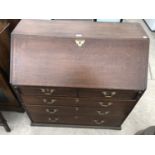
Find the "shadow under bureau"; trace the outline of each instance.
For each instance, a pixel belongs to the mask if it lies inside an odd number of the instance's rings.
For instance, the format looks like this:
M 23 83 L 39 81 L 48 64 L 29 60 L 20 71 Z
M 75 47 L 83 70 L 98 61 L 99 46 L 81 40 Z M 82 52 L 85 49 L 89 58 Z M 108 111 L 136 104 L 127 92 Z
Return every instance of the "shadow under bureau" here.
M 104 23 L 97 23 L 82 21 L 53 21 L 31 20 L 22 20 L 15 29 L 12 34 L 11 43 L 11 74 L 10 81 L 21 100 L 32 122 L 32 125 L 72 125 L 100 127 L 107 128 L 120 129 L 121 125 L 138 101 L 146 89 L 147 83 L 148 54 L 149 48 L 149 39 L 148 37 L 140 25 L 136 23 L 124 23 L 120 24 Z

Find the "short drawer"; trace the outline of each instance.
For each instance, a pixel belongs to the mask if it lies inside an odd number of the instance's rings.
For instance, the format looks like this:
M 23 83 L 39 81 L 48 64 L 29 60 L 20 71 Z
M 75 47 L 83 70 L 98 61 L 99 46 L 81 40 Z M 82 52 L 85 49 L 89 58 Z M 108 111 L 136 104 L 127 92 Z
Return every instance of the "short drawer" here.
M 123 122 L 125 118 L 126 117 L 116 117 L 106 118 L 90 116 L 89 117 L 87 116 L 52 116 L 48 115 L 34 114 L 30 114 L 31 116 L 32 121 L 35 123 L 51 124 L 74 125 L 79 125 L 96 126 L 104 126 L 102 127 L 106 126 L 117 127 L 121 126 L 121 125 Z
M 45 105 L 60 106 L 78 106 L 78 102 L 79 100 L 75 98 L 59 97 L 42 96 L 32 96 L 32 95 L 30 96 L 26 95 L 28 96 L 23 95 L 22 98 L 24 102 L 25 105 Z
M 113 117 L 117 116 L 115 117 L 122 116 L 127 116 L 131 110 L 132 109 L 131 107 L 127 107 L 113 108 L 112 107 L 108 108 L 96 108 L 98 107 L 94 108 L 84 107 L 79 107 L 79 109 L 77 113 L 80 115 L 93 116 L 104 117 L 108 118 Z
M 47 115 L 45 114 L 54 115 L 74 115 L 78 113 L 76 112 L 80 109 L 77 107 L 72 107 L 56 106 L 28 106 L 26 107 L 29 112 L 31 113 L 38 114 Z
M 56 96 L 54 97 L 59 96 L 65 96 L 76 97 L 77 95 L 76 89 L 68 88 L 63 88 L 47 87 L 28 87 L 24 86 L 26 87 L 20 87 L 20 90 L 22 94 L 27 95 L 36 95 L 51 96 Z
M 78 102 L 79 107 L 89 107 L 106 108 L 104 109 L 109 108 L 120 108 L 126 106 L 124 107 L 128 107 L 132 106 L 133 107 L 136 103 L 138 101 L 132 100 L 110 100 L 99 98 L 78 98 L 80 99 L 76 99 L 77 104 Z
M 79 92 L 79 97 L 83 97 L 96 98 L 111 99 L 126 100 L 135 100 L 139 94 L 139 93 L 143 93 L 141 91 L 129 90 L 110 90 L 94 89 L 80 89 Z

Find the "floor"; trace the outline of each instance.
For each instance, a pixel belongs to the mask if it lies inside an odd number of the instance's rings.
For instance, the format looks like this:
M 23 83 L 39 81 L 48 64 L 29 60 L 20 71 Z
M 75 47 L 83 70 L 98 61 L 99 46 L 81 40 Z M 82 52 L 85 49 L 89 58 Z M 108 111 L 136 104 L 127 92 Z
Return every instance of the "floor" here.
M 9 133 L 5 132 L 4 128 L 0 126 L 0 134 L 17 135 L 23 134 L 25 135 L 34 134 L 38 135 L 42 134 L 47 135 L 52 134 L 72 134 L 77 135 L 82 134 L 90 135 L 88 134 L 115 135 L 122 135 L 126 134 L 128 135 L 132 135 L 139 130 L 143 129 L 149 126 L 155 125 L 155 32 L 153 33 L 149 30 L 143 21 L 144 20 L 133 20 L 127 19 L 129 20 L 124 20 L 124 22 L 138 22 L 143 26 L 150 38 L 150 50 L 149 63 L 148 82 L 148 86 L 147 90 L 144 95 L 140 100 L 128 117 L 125 121 L 122 126 L 122 130 L 97 129 L 81 128 L 61 127 L 34 127 L 30 126 L 30 121 L 26 113 L 23 114 L 14 112 L 3 112 L 4 115 L 7 120 L 10 127 L 12 131 Z

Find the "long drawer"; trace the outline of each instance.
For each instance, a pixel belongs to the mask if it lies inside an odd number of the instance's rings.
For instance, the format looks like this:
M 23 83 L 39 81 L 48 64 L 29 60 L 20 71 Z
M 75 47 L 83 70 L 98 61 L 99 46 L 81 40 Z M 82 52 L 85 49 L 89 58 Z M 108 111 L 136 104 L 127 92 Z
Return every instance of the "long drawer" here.
M 27 95 L 39 95 L 48 96 L 52 96 L 57 97 L 62 96 L 67 97 L 65 96 L 76 97 L 77 95 L 76 89 L 72 88 L 62 88 L 46 87 L 29 87 L 23 86 L 19 88 L 21 89 L 20 90 L 22 94 Z
M 69 88 L 63 88 L 45 87 L 30 87 L 22 86 L 24 87 L 20 87 L 20 90 L 23 95 L 40 95 L 44 96 L 61 97 L 81 97 L 96 98 L 109 99 L 126 100 L 133 100 L 137 99 L 137 95 L 138 97 L 141 92 L 142 94 L 142 91 L 130 90 L 113 90 L 95 89 L 91 89 Z
M 117 127 L 121 126 L 121 125 L 125 118 L 124 116 L 118 117 L 114 117 L 106 118 L 91 116 L 62 116 L 64 115 L 60 116 L 43 115 L 41 114 L 30 114 L 31 116 L 32 122 L 37 123 L 54 124 L 58 124 L 75 125 L 80 125 L 97 126 L 104 126 L 102 127 L 106 126 Z
M 127 116 L 130 111 L 131 111 L 132 107 L 120 107 L 116 109 L 108 108 L 97 108 L 81 107 L 75 107 L 53 106 L 28 106 L 26 107 L 29 112 L 29 113 L 40 114 L 47 115 L 45 114 L 56 115 L 82 115 L 93 116 L 91 115 L 100 116 L 108 117 L 115 116 L 123 116 L 121 115 Z
M 95 107 L 106 108 L 111 107 L 115 108 L 125 106 L 134 106 L 136 103 L 136 101 L 132 100 L 127 101 L 121 100 L 106 100 L 99 98 L 75 98 L 59 97 L 41 96 L 25 96 L 23 95 L 22 97 L 25 104 L 26 105 L 44 105 L 61 106 L 71 106 L 88 107 Z

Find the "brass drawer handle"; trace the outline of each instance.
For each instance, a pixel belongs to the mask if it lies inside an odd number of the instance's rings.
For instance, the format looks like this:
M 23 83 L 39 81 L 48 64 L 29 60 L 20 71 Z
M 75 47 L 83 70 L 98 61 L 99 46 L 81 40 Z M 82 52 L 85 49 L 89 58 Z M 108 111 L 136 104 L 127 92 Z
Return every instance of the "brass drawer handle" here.
M 104 111 L 106 112 L 98 111 L 97 110 L 98 115 L 103 115 L 101 116 L 106 115 L 107 115 L 111 112 L 109 111 Z
M 74 119 L 78 119 L 79 117 L 78 116 L 74 116 Z
M 79 111 L 79 107 L 75 107 L 75 111 Z
M 43 103 L 50 104 L 50 105 L 55 103 L 57 101 L 55 99 L 51 99 L 49 102 L 48 100 L 44 98 L 43 101 Z
M 112 105 L 114 103 L 110 102 L 106 103 L 108 104 L 104 104 L 104 102 L 99 102 L 100 106 L 104 107 L 108 107 Z
M 57 110 L 59 109 L 48 109 L 47 107 L 46 111 L 47 113 L 54 114 L 59 111 Z
M 104 120 L 98 121 L 100 120 L 94 120 L 94 123 L 98 125 L 104 124 L 106 122 Z
M 46 88 L 41 88 L 40 91 L 46 95 L 52 95 L 55 90 L 54 89 Z
M 110 98 L 112 98 L 115 94 L 116 96 L 116 92 L 114 91 L 110 93 L 108 93 L 105 91 L 104 91 L 101 93 L 105 96 L 103 97 Z
M 48 119 L 48 121 L 53 122 L 53 123 L 58 121 L 60 119 L 56 118 L 52 119 L 50 116 Z
M 79 103 L 79 99 L 77 97 L 75 100 L 76 103 Z

